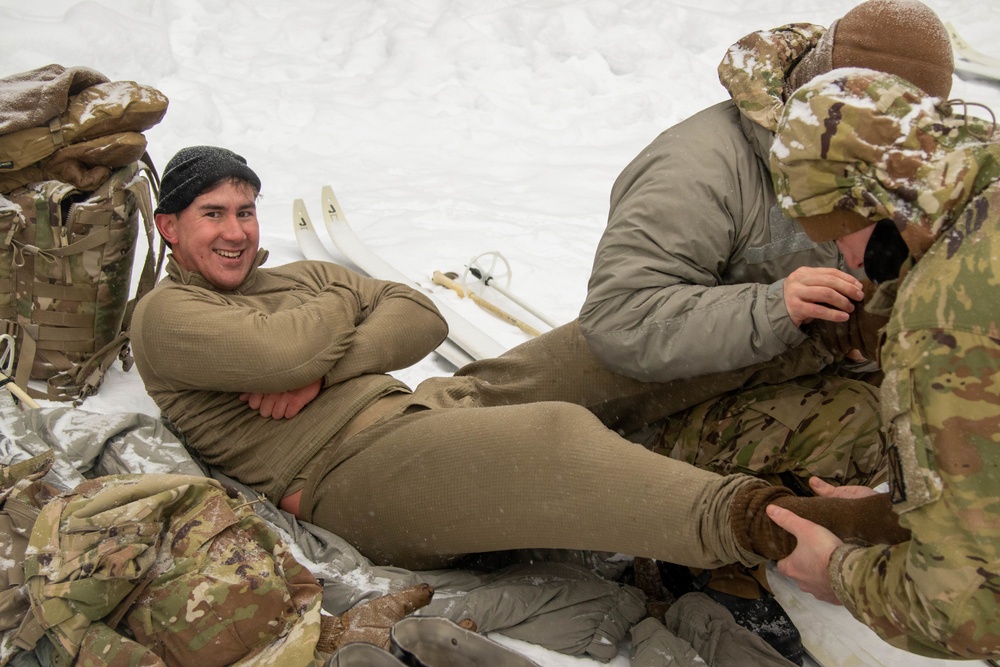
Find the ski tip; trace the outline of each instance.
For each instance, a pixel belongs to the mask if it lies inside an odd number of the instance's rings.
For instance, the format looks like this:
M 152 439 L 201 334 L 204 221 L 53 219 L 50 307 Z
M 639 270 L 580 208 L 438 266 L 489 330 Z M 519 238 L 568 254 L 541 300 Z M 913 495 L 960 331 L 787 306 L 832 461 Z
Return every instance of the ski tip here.
M 345 220 L 343 212 L 331 186 L 327 185 L 322 188 L 322 195 L 324 214 L 328 221 L 338 221 L 342 222 Z
M 312 227 L 311 221 L 303 199 L 295 199 L 293 202 L 293 219 L 296 229 L 301 230 L 311 229 Z
M 949 36 L 956 59 L 955 66 L 956 72 L 963 72 L 977 77 L 1000 81 L 1000 59 L 985 54 L 977 50 L 960 35 L 952 23 L 946 21 L 945 26 Z
M 321 196 L 324 202 L 333 202 L 339 210 L 339 203 L 338 203 L 332 187 L 327 185 L 322 188 Z
M 959 51 L 969 47 L 969 44 L 960 35 L 954 25 L 950 22 L 945 22 L 945 27 L 954 48 Z

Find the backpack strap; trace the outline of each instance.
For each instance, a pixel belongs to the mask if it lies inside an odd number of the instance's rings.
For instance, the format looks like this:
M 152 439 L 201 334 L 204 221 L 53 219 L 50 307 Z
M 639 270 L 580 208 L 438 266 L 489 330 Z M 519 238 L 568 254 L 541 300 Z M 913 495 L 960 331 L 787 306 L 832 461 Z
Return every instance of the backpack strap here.
M 129 345 L 129 329 L 136 302 L 156 285 L 167 249 L 162 238 L 157 246 L 155 233 L 153 196 L 159 197 L 159 177 L 147 152 L 138 163 L 139 171 L 125 188 L 135 199 L 147 240 L 147 253 L 140 273 L 135 296 L 126 303 L 120 334 L 81 364 L 75 364 L 57 350 L 45 350 L 44 356 L 47 361 L 60 370 L 46 381 L 45 392 L 28 387 L 28 381 L 36 355 L 42 354 L 38 347 L 40 333 L 37 325 L 18 324 L 22 334 L 15 383 L 21 387 L 33 398 L 61 401 L 73 401 L 77 406 L 87 397 L 97 392 L 107 371 L 117 359 L 121 359 L 124 371 L 128 371 L 133 363 Z M 72 246 L 58 249 L 58 254 L 71 254 L 99 245 L 107 240 L 91 242 L 88 238 Z
M 126 333 L 130 327 L 132 314 L 138 300 L 154 287 L 159 277 L 166 252 L 165 243 L 161 237 L 158 248 L 155 239 L 154 209 L 150 189 L 158 201 L 159 191 L 159 177 L 147 153 L 139 164 L 141 172 L 146 173 L 148 188 L 144 186 L 139 178 L 134 179 L 127 187 L 137 200 L 143 221 L 147 240 L 147 253 L 137 286 L 136 295 L 127 302 L 121 330 Z M 131 365 L 131 357 L 129 356 L 129 368 Z

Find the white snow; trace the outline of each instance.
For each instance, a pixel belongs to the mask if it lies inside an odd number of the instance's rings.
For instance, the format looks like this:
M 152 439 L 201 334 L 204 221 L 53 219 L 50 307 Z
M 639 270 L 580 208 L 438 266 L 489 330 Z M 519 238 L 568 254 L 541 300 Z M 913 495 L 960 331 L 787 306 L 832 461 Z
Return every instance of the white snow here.
M 561 323 L 574 318 L 583 301 L 594 250 L 605 224 L 610 188 L 619 171 L 663 129 L 726 96 L 715 70 L 729 46 L 747 33 L 801 20 L 827 25 L 856 3 L 851 0 L 801 0 L 796 3 L 747 3 L 740 0 L 493 0 L 129 0 L 47 1 L 0 0 L 0 21 L 4 27 L 3 76 L 54 63 L 93 67 L 114 81 L 131 80 L 160 89 L 171 101 L 164 121 L 146 133 L 150 153 L 160 170 L 179 148 L 202 143 L 225 146 L 245 156 L 264 182 L 259 209 L 262 242 L 273 266 L 303 258 L 293 236 L 291 201 L 303 197 L 322 235 L 320 188 L 332 184 L 347 216 L 363 240 L 415 280 L 452 300 L 453 308 L 489 326 L 498 340 L 512 346 L 526 335 L 430 282 L 433 270 L 462 272 L 473 256 L 499 250 L 512 263 L 510 290 Z M 997 57 L 1000 4 L 978 0 L 928 0 L 975 47 Z M 114 368 L 100 393 L 83 405 L 88 410 L 157 413 L 135 373 Z M 1000 109 L 1000 86 L 956 79 L 952 96 Z M 397 375 L 411 384 L 452 368 L 434 355 Z M 527 648 L 541 665 L 598 664 Z M 625 655 L 612 665 L 628 665 Z

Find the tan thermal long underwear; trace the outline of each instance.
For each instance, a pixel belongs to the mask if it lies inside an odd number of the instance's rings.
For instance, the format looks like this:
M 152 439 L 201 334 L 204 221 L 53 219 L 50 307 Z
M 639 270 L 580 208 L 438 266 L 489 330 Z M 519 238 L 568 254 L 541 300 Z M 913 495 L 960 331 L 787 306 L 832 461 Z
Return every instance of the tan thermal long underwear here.
M 461 554 L 521 548 L 553 548 L 613 551 L 707 568 L 737 561 L 752 564 L 759 560 L 736 544 L 729 522 L 729 507 L 734 493 L 745 484 L 760 484 L 752 478 L 739 475 L 723 477 L 653 453 L 612 433 L 586 409 L 572 404 L 550 402 L 490 408 L 428 408 L 389 418 L 330 448 L 309 475 L 302 500 L 302 517 L 342 536 L 375 562 L 416 569 L 440 567 Z
M 343 441 L 334 440 L 305 472 L 307 480 L 302 499 L 302 518 L 328 528 L 352 542 L 372 560 L 416 569 L 441 566 L 466 553 L 523 548 L 557 548 L 613 551 L 707 568 L 738 561 L 750 564 L 760 560 L 736 544 L 729 523 L 729 507 L 735 491 L 754 480 L 743 476 L 723 477 L 650 452 L 616 435 L 632 433 L 652 421 L 733 388 L 786 379 L 824 366 L 823 351 L 803 344 L 794 354 L 736 372 L 671 383 L 645 383 L 607 370 L 594 356 L 574 321 L 495 358 L 474 362 L 450 377 L 428 379 L 415 390 L 408 413 L 385 420 Z

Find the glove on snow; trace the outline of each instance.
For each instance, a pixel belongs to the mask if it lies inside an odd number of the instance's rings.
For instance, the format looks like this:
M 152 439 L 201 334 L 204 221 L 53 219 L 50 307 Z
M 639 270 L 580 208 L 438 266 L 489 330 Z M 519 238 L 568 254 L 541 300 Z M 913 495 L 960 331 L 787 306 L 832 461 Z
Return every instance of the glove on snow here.
M 435 590 L 428 584 L 419 584 L 395 593 L 386 595 L 355 607 L 338 617 L 323 615 L 321 621 L 321 636 L 316 648 L 322 653 L 332 654 L 340 647 L 350 643 L 361 642 L 372 644 L 388 651 L 390 646 L 390 629 L 399 620 L 430 603 Z

